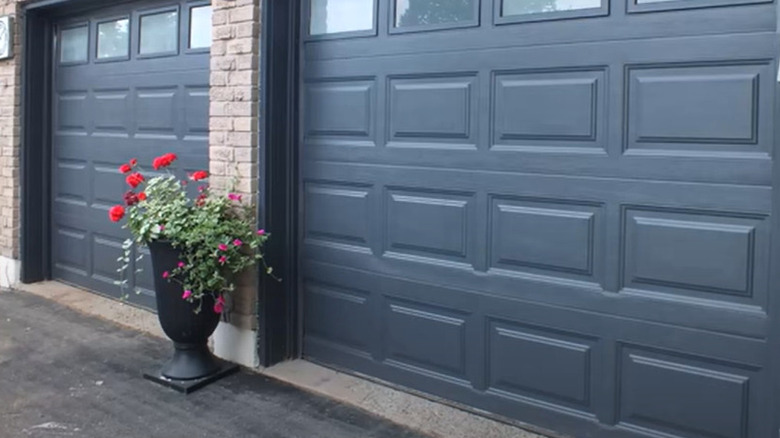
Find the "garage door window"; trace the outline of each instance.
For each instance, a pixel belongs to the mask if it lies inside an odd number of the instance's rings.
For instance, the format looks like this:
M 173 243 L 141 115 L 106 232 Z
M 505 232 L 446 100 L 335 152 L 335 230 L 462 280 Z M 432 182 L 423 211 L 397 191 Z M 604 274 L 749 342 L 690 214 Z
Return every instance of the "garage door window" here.
M 498 23 L 534 21 L 608 15 L 608 2 L 604 0 L 496 0 L 500 5 L 497 19 Z
M 354 33 L 365 33 L 374 29 L 375 0 L 311 0 L 310 7 L 310 35 L 318 35 Z
M 61 63 L 80 63 L 88 61 L 88 46 L 89 36 L 88 25 L 62 30 L 60 48 L 61 46 L 60 59 Z
M 479 0 L 450 0 L 446 1 L 436 0 L 395 0 L 395 20 L 394 27 L 399 28 L 430 27 L 459 27 L 464 24 L 476 24 L 478 12 Z
M 129 56 L 129 18 L 120 19 L 109 21 L 98 24 L 97 41 L 97 59 L 116 59 L 118 58 L 125 59 Z
M 177 53 L 178 45 L 178 11 L 167 11 L 165 12 L 142 16 L 140 22 L 140 54 L 145 55 L 153 55 Z
M 211 46 L 212 6 L 203 6 L 201 7 L 193 7 L 190 11 L 189 47 L 190 49 L 207 48 Z

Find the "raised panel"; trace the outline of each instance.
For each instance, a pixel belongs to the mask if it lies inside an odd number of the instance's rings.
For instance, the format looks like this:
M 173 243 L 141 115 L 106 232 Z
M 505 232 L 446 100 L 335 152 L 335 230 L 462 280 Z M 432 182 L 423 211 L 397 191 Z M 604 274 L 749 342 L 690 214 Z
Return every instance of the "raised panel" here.
M 744 438 L 749 436 L 747 429 L 752 408 L 749 403 L 750 383 L 755 370 L 729 365 L 710 359 L 652 350 L 628 345 L 620 348 L 619 405 L 619 426 L 642 431 L 653 431 L 654 436 L 664 436 L 702 438 Z
M 554 329 L 490 319 L 488 323 L 488 379 L 489 391 L 503 396 L 514 397 L 528 397 L 582 410 L 589 411 L 591 403 L 591 390 L 593 377 L 592 352 L 597 340 L 592 338 Z
M 575 151 L 603 153 L 605 148 L 606 122 L 605 100 L 606 74 L 605 70 L 584 70 L 580 71 L 549 71 L 503 72 L 494 74 L 492 122 L 493 130 L 493 150 L 529 150 L 552 148 L 566 148 Z
M 764 216 L 738 215 L 728 215 L 697 211 L 675 211 L 637 208 L 629 207 L 624 210 L 625 227 L 624 276 L 627 287 L 655 290 L 704 298 L 761 304 L 765 283 L 763 279 L 768 257 L 768 225 Z
M 87 258 L 88 250 L 87 231 L 65 227 L 55 224 L 54 227 L 54 235 L 55 244 L 54 263 L 57 268 L 64 269 L 80 275 L 87 275 L 88 269 Z
M 175 135 L 176 119 L 176 105 L 177 87 L 167 87 L 165 88 L 139 88 L 137 91 L 135 117 L 138 135 L 163 135 L 167 137 Z
M 460 312 L 426 304 L 389 298 L 384 317 L 384 333 L 387 362 L 398 366 L 416 368 L 437 374 L 456 378 L 462 381 L 468 380 L 466 376 L 466 315 Z
M 407 147 L 461 148 L 476 149 L 477 116 L 477 101 L 474 97 L 477 76 L 449 76 L 427 77 L 419 77 L 391 78 L 389 82 L 389 98 L 388 121 L 390 146 Z
M 185 89 L 185 131 L 187 135 L 194 135 L 201 137 L 208 134 L 209 130 L 209 87 L 189 87 Z
M 60 92 L 57 97 L 58 106 L 57 107 L 57 128 L 61 131 L 78 131 L 85 133 L 87 129 L 87 120 L 86 116 L 87 102 L 87 91 L 70 91 L 68 92 Z
M 116 204 L 118 197 L 125 193 L 129 188 L 125 183 L 124 178 L 119 174 L 117 170 L 121 163 L 94 163 L 94 170 L 92 173 L 91 189 L 93 193 L 93 203 L 107 207 Z
M 576 203 L 559 200 L 550 200 L 527 198 L 491 197 L 490 255 L 490 266 L 494 268 L 527 271 L 547 272 L 549 274 L 567 273 L 577 276 L 594 277 L 595 254 L 598 241 L 596 234 L 600 229 L 596 224 L 601 222 L 602 206 L 595 204 Z
M 368 250 L 370 235 L 370 199 L 371 186 L 359 184 L 328 182 L 307 182 L 304 189 L 305 231 L 305 236 L 308 243 L 347 245 Z
M 127 135 L 129 122 L 129 89 L 118 89 L 110 90 L 94 90 L 94 108 L 93 119 L 96 132 L 107 133 L 113 133 Z
M 769 126 L 771 114 L 771 101 L 768 95 L 758 92 L 762 87 L 771 86 L 769 63 L 735 65 L 731 63 L 706 65 L 646 67 L 633 67 L 628 70 L 628 92 L 627 96 L 628 142 L 626 146 L 628 153 L 663 153 L 713 155 L 738 152 L 767 154 L 769 150 Z
M 319 142 L 348 145 L 375 146 L 375 130 L 376 86 L 375 79 L 358 78 L 352 79 L 322 81 L 305 83 L 304 88 L 305 103 L 303 108 L 305 112 L 304 128 L 306 142 L 315 143 Z
M 386 192 L 387 213 L 386 222 L 385 243 L 386 255 L 394 256 L 403 258 L 403 253 L 433 260 L 444 260 L 470 264 L 472 259 L 471 248 L 474 231 L 474 195 L 469 193 L 407 188 L 389 188 Z
M 368 350 L 371 328 L 371 314 L 367 306 L 369 294 L 365 292 L 332 285 L 310 282 L 304 282 L 305 297 L 304 301 L 306 320 L 305 338 L 334 343 L 355 350 L 364 352 Z
M 86 197 L 85 188 L 89 186 L 89 176 L 88 163 L 80 160 L 58 160 L 56 164 L 56 184 L 53 185 L 54 197 L 55 202 L 62 202 L 80 205 L 86 205 L 88 201 Z
M 93 278 L 107 283 L 113 285 L 115 280 L 119 280 L 117 259 L 123 255 L 123 240 L 115 237 L 92 233 L 92 261 L 93 265 L 92 274 Z

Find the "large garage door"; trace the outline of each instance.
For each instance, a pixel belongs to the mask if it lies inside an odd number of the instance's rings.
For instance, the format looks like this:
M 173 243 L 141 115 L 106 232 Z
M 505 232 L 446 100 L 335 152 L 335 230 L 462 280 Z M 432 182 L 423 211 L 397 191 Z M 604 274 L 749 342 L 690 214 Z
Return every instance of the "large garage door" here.
M 53 274 L 58 279 L 110 295 L 117 295 L 121 292 L 114 283 L 123 241 L 128 235 L 106 217 L 108 208 L 121 201 L 123 193 L 129 189 L 117 169 L 119 165 L 134 157 L 148 170 L 154 156 L 167 152 L 179 154 L 179 171 L 208 167 L 209 57 L 211 10 L 208 2 L 175 1 L 138 3 L 99 10 L 58 22 L 53 113 L 53 205 L 52 218 Z M 131 299 L 142 305 L 153 306 L 151 268 L 148 256 L 139 267 L 144 271 L 130 280 L 129 288 L 140 291 L 140 295 L 131 294 Z
M 770 241 L 778 242 L 772 223 L 777 17 L 774 4 L 746 0 L 520 0 L 312 0 L 304 11 L 301 128 L 302 281 L 305 301 L 304 353 L 307 358 L 369 375 L 577 437 L 777 437 L 770 359 L 780 344 L 768 341 L 778 307 L 777 285 L 770 277 Z

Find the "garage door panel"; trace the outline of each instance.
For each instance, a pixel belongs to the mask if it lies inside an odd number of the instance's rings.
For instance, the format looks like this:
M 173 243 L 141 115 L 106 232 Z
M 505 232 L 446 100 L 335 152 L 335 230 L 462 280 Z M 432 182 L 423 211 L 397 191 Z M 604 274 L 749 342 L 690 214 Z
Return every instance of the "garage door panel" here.
M 325 180 L 344 181 L 346 176 L 355 183 L 360 184 L 393 186 L 402 182 L 406 186 L 485 193 L 497 196 L 513 196 L 601 203 L 609 202 L 630 205 L 644 205 L 720 211 L 741 214 L 751 214 L 768 215 L 771 210 L 771 187 L 736 185 L 715 185 L 668 181 L 647 181 L 635 179 L 591 178 L 578 178 L 562 175 L 547 175 L 501 172 L 481 172 L 476 170 L 444 167 L 432 168 L 405 166 L 385 166 L 357 163 L 317 162 L 307 161 L 301 164 L 307 180 Z M 617 184 L 622 190 L 614 190 Z
M 633 14 L 628 20 L 623 14 L 603 18 L 560 21 L 553 20 L 532 24 L 491 26 L 488 31 L 479 28 L 458 30 L 458 50 L 490 53 L 500 50 L 510 41 L 512 46 L 531 49 L 543 46 L 552 53 L 586 41 L 592 43 L 572 60 L 597 56 L 600 47 L 625 54 L 628 50 L 620 51 L 620 47 L 630 46 L 637 49 L 627 56 L 672 56 L 676 54 L 692 59 L 705 57 L 712 53 L 705 50 L 710 36 L 702 39 L 701 35 L 729 34 L 727 38 L 719 38 L 718 52 L 736 56 L 754 56 L 756 45 L 745 44 L 742 52 L 736 47 L 740 38 L 766 41 L 777 28 L 776 11 L 772 4 L 735 8 L 717 8 L 650 14 Z M 371 38 L 348 38 L 331 41 L 313 41 L 307 44 L 304 56 L 307 61 L 341 59 L 348 58 L 359 59 L 371 56 L 402 56 L 422 52 L 432 56 L 453 51 L 453 32 L 421 32 L 383 40 L 381 45 Z M 649 47 L 676 45 L 685 46 L 681 41 L 702 44 L 692 54 L 682 46 L 679 50 L 649 51 Z M 536 57 L 525 62 L 536 62 Z M 673 38 L 684 35 L 688 38 Z
M 433 321 L 446 327 L 442 334 L 431 328 L 423 330 L 406 321 L 384 322 L 385 329 L 396 328 L 391 333 L 393 346 L 379 364 L 371 360 L 367 354 L 347 353 L 336 343 L 323 342 L 321 338 L 311 344 L 311 357 L 421 389 L 445 397 L 508 414 L 512 412 L 544 417 L 536 408 L 566 414 L 555 423 L 558 428 L 569 418 L 615 418 L 621 430 L 639 430 L 637 425 L 650 424 L 656 431 L 692 414 L 691 430 L 682 428 L 676 436 L 711 436 L 702 433 L 690 435 L 692 429 L 710 430 L 713 424 L 699 421 L 712 412 L 724 412 L 722 432 L 744 417 L 751 422 L 761 421 L 766 413 L 756 401 L 760 385 L 766 381 L 764 341 L 721 335 L 700 330 L 651 323 L 603 314 L 596 324 L 592 312 L 491 297 L 475 291 L 422 284 L 398 277 L 388 277 L 326 265 L 306 266 L 312 276 L 339 280 L 343 286 L 374 281 L 368 301 L 378 296 L 405 316 Z M 405 355 L 414 355 L 417 337 L 435 334 L 457 347 L 428 364 L 423 358 L 399 360 L 393 348 L 403 348 Z M 464 382 L 458 365 L 461 337 L 460 328 L 463 320 L 477 333 L 473 337 L 488 339 L 484 352 L 468 342 L 465 346 L 468 356 L 480 358 L 465 376 L 469 379 Z M 614 357 L 618 379 L 613 386 L 599 379 L 612 369 L 607 357 Z M 661 364 L 658 369 L 639 369 L 626 362 L 636 357 L 654 366 Z M 602 428 L 595 436 L 635 436 Z M 607 330 L 621 320 L 621 331 L 602 335 L 596 334 Z M 703 392 L 719 398 L 692 402 Z M 613 391 L 621 395 L 612 405 L 606 397 Z M 749 404 L 743 405 L 742 390 L 748 391 Z M 686 402 L 682 409 L 664 409 L 664 403 L 675 408 Z M 580 424 L 576 430 L 583 435 L 587 426 Z M 480 388 L 480 380 L 488 384 L 476 392 L 472 388 Z M 745 386 L 733 383 L 744 378 Z M 416 353 L 424 357 L 426 349 Z M 373 335 L 360 332 L 367 339 Z
M 419 372 L 433 374 L 445 380 L 454 380 L 456 384 L 467 385 L 470 381 L 467 370 L 467 325 L 475 324 L 470 313 L 465 313 L 427 303 L 396 298 L 384 296 L 382 335 L 385 345 L 383 356 L 386 362 L 397 367 L 415 369 Z
M 488 153 L 459 149 L 458 144 L 446 143 L 437 144 L 435 148 L 400 147 L 414 143 L 393 143 L 393 147 L 364 148 L 352 146 L 349 142 L 336 141 L 326 144 L 321 142 L 304 144 L 305 160 L 313 162 L 329 161 L 342 163 L 377 164 L 401 167 L 418 166 L 433 170 L 442 169 L 465 169 L 479 171 L 512 172 L 547 175 L 559 175 L 576 170 L 579 176 L 586 177 L 629 179 L 643 179 L 768 186 L 771 182 L 771 160 L 767 157 L 745 157 L 737 161 L 711 156 L 692 157 L 663 155 L 624 155 L 616 159 L 610 159 L 602 155 L 583 154 L 570 150 L 546 153 L 534 152 L 492 150 Z
M 604 266 L 605 212 L 603 204 L 550 199 L 497 196 L 490 195 L 488 240 L 490 244 L 488 250 L 488 266 L 492 269 L 505 269 L 544 275 L 577 279 L 604 285 Z
M 756 391 L 758 369 L 734 364 L 726 364 L 710 358 L 676 354 L 628 344 L 620 344 L 619 349 L 620 388 L 619 399 L 619 422 L 621 426 L 643 430 L 659 430 L 677 436 L 712 437 L 749 437 L 749 423 L 754 422 L 757 412 L 749 409 L 749 405 L 757 400 Z
M 563 406 L 595 415 L 593 404 L 594 388 L 596 383 L 594 369 L 594 350 L 601 348 L 599 339 L 557 329 L 524 324 L 486 317 L 487 330 L 488 392 L 509 397 L 528 397 Z
M 628 127 L 627 152 L 654 150 L 659 154 L 665 153 L 713 155 L 726 152 L 767 155 L 771 149 L 773 134 L 771 119 L 773 111 L 771 94 L 759 92 L 759 88 L 772 86 L 772 61 L 746 61 L 742 63 L 708 63 L 679 66 L 674 64 L 647 67 L 633 66 L 627 71 L 628 91 L 627 99 Z
M 467 266 L 474 266 L 478 255 L 476 251 L 477 218 L 475 193 L 393 186 L 385 189 L 385 208 L 379 219 L 385 221 L 383 255 L 402 258 L 406 255 L 416 256 L 433 261 L 448 261 Z
M 492 83 L 493 91 L 492 106 L 491 149 L 504 151 L 547 152 L 560 147 L 562 152 L 572 148 L 591 148 L 593 153 L 606 153 L 608 116 L 606 102 L 607 85 L 606 81 L 607 69 L 599 69 L 578 71 L 567 68 L 558 70 L 500 71 L 493 73 Z
M 660 209 L 624 207 L 625 240 L 624 247 L 624 286 L 634 288 L 656 290 L 677 295 L 720 301 L 725 305 L 730 302 L 756 306 L 765 309 L 769 261 L 769 225 L 767 216 L 745 215 L 741 216 L 702 211 L 672 211 Z
M 517 273 L 512 271 L 492 270 L 485 274 L 475 276 L 474 271 L 405 259 L 386 258 L 379 260 L 365 260 L 365 255 L 356 251 L 346 251 L 331 247 L 311 245 L 305 248 L 313 263 L 329 263 L 335 260 L 358 269 L 390 276 L 410 278 L 425 286 L 460 287 L 478 291 L 485 296 L 513 299 L 555 306 L 565 306 L 599 314 L 613 314 L 626 318 L 670 324 L 674 326 L 693 327 L 755 339 L 764 339 L 769 322 L 765 311 L 756 306 L 724 305 L 717 301 L 690 300 L 680 299 L 674 295 L 624 289 L 619 293 L 608 292 L 590 283 Z M 311 264 L 306 263 L 304 267 L 311 270 Z
M 311 276 L 328 285 L 336 285 L 337 290 L 360 291 L 360 296 L 367 300 L 377 298 L 414 303 L 419 307 L 431 306 L 445 315 L 468 315 L 480 321 L 475 325 L 484 336 L 490 322 L 494 320 L 521 331 L 518 327 L 529 326 L 525 329 L 540 336 L 553 337 L 559 331 L 563 341 L 570 335 L 577 339 L 612 339 L 684 354 L 706 357 L 728 362 L 744 368 L 764 368 L 767 358 L 765 352 L 766 340 L 759 336 L 754 337 L 737 331 L 718 333 L 716 327 L 704 327 L 700 322 L 706 319 L 727 321 L 734 312 L 713 313 L 711 309 L 678 308 L 677 312 L 688 316 L 691 324 L 670 324 L 660 316 L 653 320 L 629 314 L 623 315 L 616 306 L 608 306 L 608 301 L 617 302 L 627 300 L 622 298 L 604 299 L 595 306 L 574 307 L 577 302 L 565 301 L 537 302 L 521 298 L 491 294 L 484 285 L 464 284 L 454 285 L 426 282 L 412 277 L 379 273 L 352 267 L 346 268 L 322 262 L 308 262 L 303 266 Z M 645 309 L 645 317 L 676 312 L 671 308 L 661 309 L 657 303 L 643 302 L 634 305 Z M 555 291 L 539 286 L 540 290 L 549 295 L 556 295 Z M 621 325 L 619 331 L 612 332 L 610 328 L 619 321 Z M 531 289 L 528 285 L 515 282 L 516 287 Z M 750 320 L 744 315 L 738 315 L 745 322 Z M 732 324 L 738 319 L 730 319 Z

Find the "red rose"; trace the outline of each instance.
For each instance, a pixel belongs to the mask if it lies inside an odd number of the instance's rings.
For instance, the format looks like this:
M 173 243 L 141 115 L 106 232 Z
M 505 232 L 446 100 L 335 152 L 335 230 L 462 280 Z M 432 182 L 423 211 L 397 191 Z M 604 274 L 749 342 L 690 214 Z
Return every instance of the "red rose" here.
M 121 220 L 124 216 L 125 214 L 125 208 L 120 205 L 115 205 L 109 209 L 109 217 L 112 222 L 117 222 Z
M 126 164 L 122 164 L 119 168 L 119 170 L 123 175 L 132 171 L 132 167 L 130 165 Z
M 194 181 L 200 181 L 208 178 L 209 176 L 208 172 L 200 170 L 200 171 L 193 172 L 190 176 L 190 178 Z
M 133 191 L 129 191 L 123 196 L 126 205 L 128 206 L 132 206 L 138 203 L 140 199 L 139 198 L 137 194 L 136 195 Z
M 144 180 L 144 178 L 140 173 L 136 172 L 131 174 L 126 177 L 126 180 L 127 184 L 134 188 L 138 187 Z
M 147 198 L 147 194 L 146 196 L 145 192 L 142 192 L 138 194 L 138 200 L 141 201 L 145 201 Z
M 162 156 L 158 157 L 153 160 L 153 169 L 158 170 L 161 168 L 168 167 L 178 158 L 174 153 L 169 153 Z
M 137 159 L 134 158 L 129 161 L 130 166 L 135 167 L 137 164 Z

